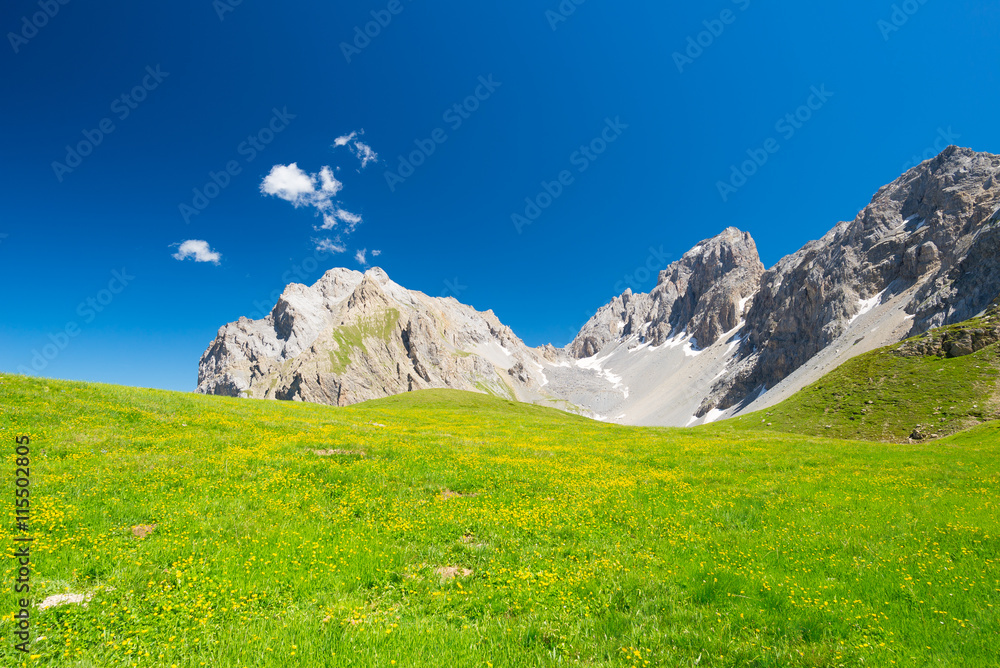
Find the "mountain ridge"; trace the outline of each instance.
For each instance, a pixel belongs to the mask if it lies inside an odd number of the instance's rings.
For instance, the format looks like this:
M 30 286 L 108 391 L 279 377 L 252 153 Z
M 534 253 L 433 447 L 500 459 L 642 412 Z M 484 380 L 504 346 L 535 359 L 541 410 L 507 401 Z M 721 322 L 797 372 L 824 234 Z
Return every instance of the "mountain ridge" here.
M 198 392 L 310 401 L 342 405 L 416 389 L 436 387 L 473 390 L 632 424 L 683 425 L 711 421 L 777 402 L 857 354 L 975 315 L 1000 293 L 1000 186 L 1000 156 L 952 146 L 879 189 L 855 220 L 838 223 L 826 235 L 764 269 L 751 235 L 732 226 L 695 246 L 661 272 L 650 293 L 623 292 L 601 307 L 567 346 L 529 348 L 490 311 L 480 312 L 451 298 L 432 298 L 393 283 L 383 270 L 332 269 L 312 286 L 288 285 L 270 315 L 255 321 L 244 318 L 223 327 L 200 361 Z

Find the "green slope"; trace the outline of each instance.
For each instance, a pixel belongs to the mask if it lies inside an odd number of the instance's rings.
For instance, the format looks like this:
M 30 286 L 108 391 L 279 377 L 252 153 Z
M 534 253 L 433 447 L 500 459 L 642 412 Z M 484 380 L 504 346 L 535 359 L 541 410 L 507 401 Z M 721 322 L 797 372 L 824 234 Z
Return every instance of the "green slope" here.
M 695 430 L 626 428 L 481 395 L 443 391 L 416 393 L 344 408 L 223 398 L 0 375 L 0 438 L 6 441 L 7 519 L 0 532 L 8 556 L 0 564 L 0 665 L 5 666 L 489 666 L 995 666 L 1000 613 L 1000 518 L 1000 431 L 992 423 L 936 443 L 889 446 L 718 426 Z M 33 644 L 27 657 L 13 650 L 13 518 L 14 437 L 31 435 L 32 600 L 63 593 L 91 595 L 90 603 L 32 611 Z
M 771 408 L 731 420 L 736 426 L 753 429 L 765 428 L 785 432 L 897 442 L 938 438 L 1000 417 L 1000 344 L 991 342 L 1000 338 L 1000 318 L 995 309 L 982 317 L 934 330 L 904 342 L 855 357 L 788 399 Z M 979 346 L 983 346 L 970 355 L 950 356 Z M 971 341 L 973 346 L 962 349 L 958 347 Z

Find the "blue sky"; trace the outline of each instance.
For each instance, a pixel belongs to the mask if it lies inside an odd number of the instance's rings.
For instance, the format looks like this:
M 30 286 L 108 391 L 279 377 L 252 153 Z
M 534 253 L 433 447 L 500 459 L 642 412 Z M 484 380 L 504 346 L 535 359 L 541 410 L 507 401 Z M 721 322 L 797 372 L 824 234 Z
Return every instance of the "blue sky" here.
M 720 0 L 675 6 L 660 2 L 616 3 L 592 0 L 473 4 L 448 0 L 380 0 L 346 3 L 212 0 L 148 4 L 10 0 L 0 9 L 3 141 L 0 146 L 0 259 L 3 265 L 0 371 L 182 390 L 195 388 L 198 360 L 220 326 L 243 315 L 262 315 L 289 279 L 310 284 L 334 265 L 362 269 L 356 251 L 404 286 L 492 310 L 530 345 L 566 343 L 594 310 L 624 288 L 651 289 L 656 270 L 731 224 L 753 233 L 766 266 L 860 210 L 880 186 L 950 142 L 1000 154 L 997 108 L 1000 5 L 982 1 L 800 3 Z M 362 145 L 379 156 L 361 168 Z M 337 148 L 335 138 L 365 130 Z M 323 167 L 337 181 L 324 190 Z M 341 253 L 315 251 L 326 240 Z M 270 192 L 260 190 L 275 166 Z

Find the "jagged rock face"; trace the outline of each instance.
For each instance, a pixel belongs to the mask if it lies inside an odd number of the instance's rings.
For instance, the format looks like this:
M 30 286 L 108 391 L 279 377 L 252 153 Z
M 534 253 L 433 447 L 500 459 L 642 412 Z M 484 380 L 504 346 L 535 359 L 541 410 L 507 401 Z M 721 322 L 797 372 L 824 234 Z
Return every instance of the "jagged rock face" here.
M 1000 292 L 1000 272 L 996 271 L 1000 250 L 1000 157 L 952 146 L 878 191 L 870 203 L 853 221 L 840 223 L 823 238 L 786 257 L 762 276 L 761 286 L 746 317 L 739 373 L 721 383 L 703 403 L 701 414 L 714 407 L 726 408 L 737 405 L 763 388 L 771 388 L 836 339 L 868 300 L 882 294 L 885 298 L 913 290 L 904 309 L 912 317 L 911 336 L 933 327 L 961 321 L 980 313 Z
M 751 236 L 733 227 L 698 245 L 659 274 L 657 285 L 646 295 L 627 290 L 597 311 L 567 348 L 528 348 L 489 311 L 481 313 L 452 299 L 433 298 L 399 287 L 378 268 L 364 273 L 334 268 L 313 286 L 289 285 L 269 315 L 259 321 L 242 318 L 223 327 L 200 361 L 198 391 L 213 394 L 308 401 L 342 405 L 418 389 L 446 387 L 485 392 L 634 424 L 686 425 L 754 409 L 787 396 L 854 355 L 972 317 L 986 308 L 1000 293 L 1000 157 L 949 146 L 941 155 L 916 167 L 880 190 L 852 222 L 843 222 L 765 272 Z M 918 344 L 948 356 L 965 355 L 1000 336 L 992 326 Z
M 209 394 L 317 402 L 340 406 L 418 389 L 448 387 L 530 399 L 539 385 L 536 355 L 490 312 L 481 313 L 452 299 L 436 299 L 398 287 L 380 268 L 363 274 L 345 269 L 332 269 L 313 286 L 289 284 L 269 316 L 261 320 L 240 319 L 221 328 L 217 337 L 200 361 L 198 391 Z
M 633 294 L 629 289 L 600 309 L 567 347 L 569 354 L 578 359 L 594 356 L 611 343 L 624 341 L 638 334 L 640 343 L 659 345 L 680 332 L 686 332 L 699 347 L 706 347 L 716 342 L 723 333 L 731 331 L 739 325 L 748 298 L 756 292 L 764 268 L 760 261 L 755 243 L 749 234 L 731 227 L 715 237 L 702 242 L 660 273 L 656 287 L 649 294 Z

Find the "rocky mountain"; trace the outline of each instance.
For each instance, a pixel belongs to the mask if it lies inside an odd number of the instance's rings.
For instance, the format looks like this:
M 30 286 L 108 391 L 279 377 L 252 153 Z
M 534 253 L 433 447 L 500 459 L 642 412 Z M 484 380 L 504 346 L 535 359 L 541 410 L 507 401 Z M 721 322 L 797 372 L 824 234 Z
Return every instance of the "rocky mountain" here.
M 732 227 L 698 245 L 659 274 L 656 286 L 646 295 L 625 291 L 599 310 L 565 349 L 527 347 L 489 311 L 481 313 L 452 299 L 433 298 L 395 285 L 380 268 L 362 273 L 334 268 L 312 286 L 288 285 L 271 314 L 260 320 L 241 319 L 222 328 L 200 362 L 198 391 L 215 394 L 310 401 L 339 405 L 421 388 L 452 387 L 545 404 L 628 424 L 689 425 L 713 420 L 776 403 L 853 356 L 980 313 L 1000 292 L 1000 157 L 950 146 L 941 155 L 916 167 L 880 190 L 853 221 L 843 223 L 765 271 L 751 235 Z
M 894 342 L 938 326 L 965 320 L 984 310 L 1000 292 L 1000 156 L 977 152 L 952 146 L 878 191 L 870 203 L 853 221 L 840 223 L 822 238 L 780 261 L 761 278 L 761 286 L 748 313 L 746 327 L 733 373 L 718 384 L 700 408 L 699 415 L 715 408 L 728 409 L 742 404 L 757 391 L 770 390 L 832 346 L 845 349 L 866 341 L 865 349 Z
M 599 310 L 569 345 L 568 350 L 574 358 L 585 358 L 597 354 L 611 342 L 627 340 L 636 335 L 640 342 L 658 346 L 679 332 L 686 332 L 694 345 L 709 346 L 740 322 L 748 301 L 757 290 L 764 268 L 759 258 L 756 246 L 749 234 L 730 227 L 716 237 L 702 242 L 660 273 L 656 287 L 648 294 L 633 294 L 630 289 Z
M 378 267 L 365 273 L 339 268 L 328 271 L 314 286 L 288 285 L 270 315 L 258 321 L 242 318 L 221 328 L 217 337 L 200 361 L 198 391 L 209 394 L 317 402 L 340 406 L 412 390 L 443 387 L 492 393 L 528 401 L 538 398 L 533 390 L 542 383 L 539 374 L 539 353 L 528 349 L 491 311 L 481 313 L 452 299 L 433 298 L 398 286 Z

